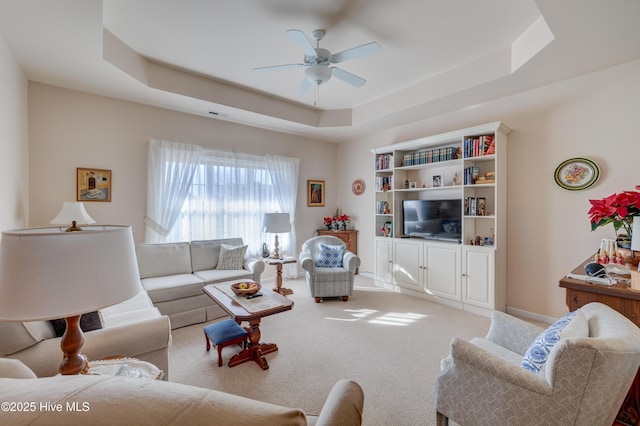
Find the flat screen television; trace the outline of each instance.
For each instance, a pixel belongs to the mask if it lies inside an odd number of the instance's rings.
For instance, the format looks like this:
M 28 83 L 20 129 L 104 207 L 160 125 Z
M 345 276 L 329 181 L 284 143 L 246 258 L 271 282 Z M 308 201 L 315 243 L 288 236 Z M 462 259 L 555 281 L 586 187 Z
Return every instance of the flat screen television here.
M 403 236 L 416 237 L 445 241 L 452 241 L 461 242 L 462 203 L 460 199 L 446 199 L 442 200 L 403 200 L 402 204 L 403 222 Z

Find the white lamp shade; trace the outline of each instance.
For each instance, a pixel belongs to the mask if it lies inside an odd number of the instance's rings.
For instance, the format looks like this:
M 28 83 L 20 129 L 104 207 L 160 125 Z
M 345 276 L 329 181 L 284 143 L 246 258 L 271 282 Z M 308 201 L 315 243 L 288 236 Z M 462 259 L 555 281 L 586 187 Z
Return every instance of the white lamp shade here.
M 74 220 L 78 224 L 93 224 L 97 222 L 86 212 L 83 202 L 64 202 L 62 207 L 56 217 L 49 222 L 50 224 L 59 225 L 71 225 Z
M 142 290 L 139 275 L 131 226 L 91 226 L 79 232 L 61 232 L 59 228 L 37 228 L 3 231 L 0 246 L 0 321 L 32 321 L 68 317 L 94 311 L 123 301 L 135 296 Z
M 640 251 L 640 216 L 634 216 L 633 220 L 632 229 L 632 234 L 631 249 L 635 251 Z
M 263 232 L 274 233 L 285 233 L 291 231 L 291 227 L 289 215 L 288 213 L 266 213 L 263 218 Z

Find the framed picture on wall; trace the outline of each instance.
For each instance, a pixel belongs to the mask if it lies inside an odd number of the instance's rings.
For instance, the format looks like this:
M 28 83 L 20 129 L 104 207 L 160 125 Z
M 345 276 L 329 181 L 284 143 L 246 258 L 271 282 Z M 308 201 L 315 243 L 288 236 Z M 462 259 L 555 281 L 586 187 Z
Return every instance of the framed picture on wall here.
M 325 206 L 325 180 L 308 180 L 308 189 L 307 187 L 308 196 L 307 207 L 321 207 Z
M 105 202 L 111 202 L 112 186 L 111 170 L 101 169 L 77 168 L 77 201 L 90 202 L 88 201 Z

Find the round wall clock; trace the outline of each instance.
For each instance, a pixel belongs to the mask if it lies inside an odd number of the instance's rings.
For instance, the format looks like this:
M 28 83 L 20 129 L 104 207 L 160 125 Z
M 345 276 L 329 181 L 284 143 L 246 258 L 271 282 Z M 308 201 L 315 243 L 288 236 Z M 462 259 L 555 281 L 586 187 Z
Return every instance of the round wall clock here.
M 584 158 L 572 158 L 563 162 L 556 168 L 554 176 L 556 183 L 562 188 L 568 190 L 583 190 L 589 188 L 597 182 L 600 176 L 600 171 L 598 166 L 594 161 Z
M 360 195 L 364 192 L 366 187 L 365 183 L 362 179 L 358 179 L 353 182 L 352 187 L 352 192 L 356 195 Z

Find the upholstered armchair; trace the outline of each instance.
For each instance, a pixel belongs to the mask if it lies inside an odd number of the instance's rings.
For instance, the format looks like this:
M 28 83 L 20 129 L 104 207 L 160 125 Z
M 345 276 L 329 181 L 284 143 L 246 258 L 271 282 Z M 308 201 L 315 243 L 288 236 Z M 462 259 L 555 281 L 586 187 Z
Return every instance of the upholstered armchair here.
M 309 239 L 302 245 L 299 261 L 305 273 L 307 282 L 312 296 L 318 304 L 324 297 L 341 297 L 345 301 L 352 295 L 355 273 L 360 264 L 360 258 L 346 249 L 344 242 L 335 236 L 317 236 Z
M 454 338 L 451 343 L 451 353 L 441 363 L 442 368 L 436 384 L 437 425 L 447 425 L 449 419 L 461 425 L 612 425 L 640 365 L 640 329 L 619 313 L 604 304 L 593 302 L 570 314 L 545 330 L 501 312 L 494 312 L 490 329 L 486 338 L 475 338 L 470 341 Z

